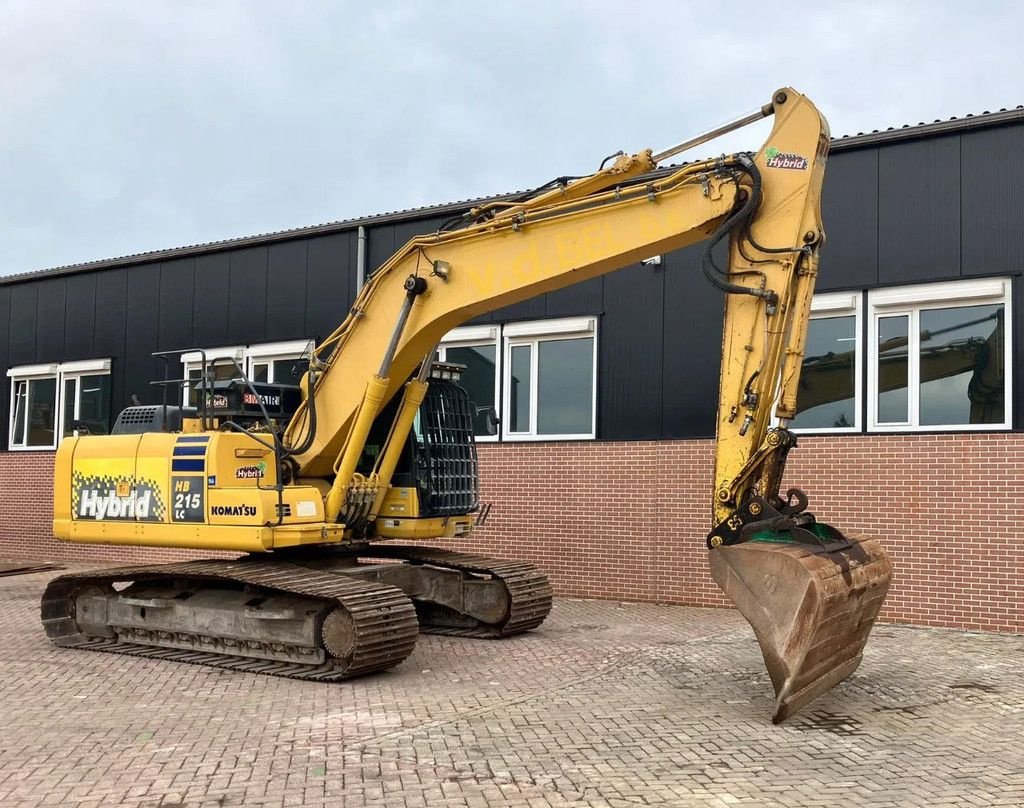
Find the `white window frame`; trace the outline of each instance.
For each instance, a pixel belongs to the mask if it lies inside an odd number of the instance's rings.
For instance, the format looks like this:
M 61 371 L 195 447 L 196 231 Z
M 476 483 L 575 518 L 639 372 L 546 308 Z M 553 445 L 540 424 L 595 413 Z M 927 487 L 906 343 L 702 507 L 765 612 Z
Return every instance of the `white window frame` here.
M 813 295 L 809 320 L 848 316 L 854 316 L 854 340 L 855 360 L 854 411 L 855 417 L 853 426 L 847 427 L 792 428 L 793 433 L 810 435 L 859 433 L 862 429 L 863 391 L 863 349 L 862 340 L 863 294 L 859 292 L 839 292 Z
M 503 440 L 511 442 L 575 440 L 593 440 L 596 436 L 597 386 L 597 317 L 579 317 L 509 324 L 503 327 L 501 435 Z M 537 405 L 539 344 L 547 340 L 574 338 L 592 338 L 591 430 L 585 433 L 555 434 L 537 434 Z M 509 376 L 511 367 L 511 351 L 514 346 L 531 345 L 530 404 L 530 429 L 526 432 L 513 432 L 508 428 L 511 398 L 511 385 Z
M 215 360 L 232 358 L 237 362 L 244 372 L 247 372 L 244 356 L 244 346 L 226 346 L 186 352 L 181 355 L 180 360 L 182 367 L 182 378 L 186 380 L 182 385 L 182 406 L 189 406 L 189 390 L 191 383 L 189 376 L 193 370 L 201 371 L 205 354 L 205 361 L 209 363 Z
M 8 448 L 12 451 L 46 451 L 56 449 L 59 441 L 61 413 L 61 387 L 58 364 L 37 365 L 16 367 L 7 370 L 7 376 L 11 380 L 9 418 Z M 27 409 L 31 401 L 31 385 L 33 381 L 40 381 L 53 378 L 55 384 L 54 419 L 54 439 L 51 445 L 28 445 L 24 441 L 20 444 L 14 444 L 16 404 L 16 392 L 20 381 L 26 383 L 26 409 L 25 440 L 27 440 L 29 429 L 29 414 Z
M 311 340 L 296 340 L 295 341 L 268 343 L 248 346 L 244 351 L 244 367 L 247 375 L 252 378 L 256 364 L 268 364 L 268 384 L 277 382 L 273 377 L 273 365 L 275 361 L 297 360 L 310 353 L 315 347 L 315 342 Z
M 110 376 L 111 360 L 88 360 L 62 363 L 60 367 L 59 394 L 59 410 L 60 418 L 58 442 L 64 438 L 65 425 L 63 421 L 65 409 L 65 389 L 67 381 L 75 380 L 75 397 L 73 417 L 74 422 L 80 420 L 81 414 L 81 379 L 87 377 L 105 375 Z M 71 434 L 75 437 L 79 436 L 78 430 L 74 429 Z
M 491 402 L 499 417 L 499 434 L 476 436 L 476 442 L 518 441 L 591 440 L 596 437 L 597 389 L 597 317 L 576 317 L 498 325 L 466 326 L 454 329 L 444 336 L 438 346 L 439 357 L 444 360 L 448 348 L 494 345 L 495 349 L 495 401 Z M 572 336 L 593 338 L 591 431 L 587 433 L 560 435 L 536 435 L 536 344 L 547 339 L 567 338 Z M 508 384 L 505 376 L 511 344 L 534 344 L 534 370 L 532 374 L 531 433 L 509 433 L 504 416 L 508 411 Z M 255 364 L 301 357 L 315 345 L 309 339 L 256 345 L 209 348 L 205 350 L 207 361 L 233 357 L 250 377 Z M 181 355 L 183 377 L 201 366 L 202 356 L 199 351 L 192 351 Z M 188 396 L 187 385 L 183 385 L 182 400 L 187 406 Z
M 10 379 L 8 451 L 54 451 L 63 438 L 65 398 L 64 387 L 67 380 L 75 380 L 76 397 L 74 418 L 77 420 L 80 410 L 80 377 L 110 374 L 111 360 L 107 358 L 13 367 L 7 370 L 6 375 Z M 23 381 L 27 383 L 26 393 L 29 401 L 31 382 L 45 379 L 53 379 L 55 383 L 54 441 L 48 445 L 14 444 L 16 404 L 16 392 L 19 382 Z M 26 438 L 29 425 L 26 420 Z
M 447 349 L 452 348 L 481 347 L 491 345 L 495 350 L 494 388 L 495 392 L 494 400 L 486 404 L 494 407 L 496 414 L 501 412 L 500 402 L 502 355 L 500 347 L 500 326 L 488 326 L 467 326 L 454 329 L 444 336 L 438 346 L 438 357 L 440 361 L 447 361 Z M 475 442 L 497 442 L 500 436 L 496 433 L 495 435 L 475 435 Z M 485 406 L 485 402 L 474 402 L 481 406 Z
M 217 360 L 230 358 L 234 359 L 245 374 L 250 377 L 253 375 L 253 367 L 257 364 L 269 364 L 272 372 L 273 362 L 279 360 L 299 359 L 315 347 L 314 340 L 294 340 L 242 346 L 230 346 L 191 351 L 182 354 L 180 358 L 182 366 L 182 378 L 187 379 L 191 371 L 201 369 L 204 352 L 207 363 Z M 188 383 L 184 383 L 182 393 L 182 404 L 188 406 Z
M 870 322 L 868 338 L 868 430 L 874 432 L 999 431 L 1011 429 L 1013 408 L 1012 349 L 1013 341 L 1012 282 L 1008 277 L 925 284 L 868 291 Z M 1004 305 L 1004 377 L 1005 381 L 1003 422 L 995 424 L 920 425 L 920 311 L 979 305 Z M 880 317 L 907 316 L 909 330 L 908 353 L 908 421 L 903 423 L 878 423 L 878 333 Z

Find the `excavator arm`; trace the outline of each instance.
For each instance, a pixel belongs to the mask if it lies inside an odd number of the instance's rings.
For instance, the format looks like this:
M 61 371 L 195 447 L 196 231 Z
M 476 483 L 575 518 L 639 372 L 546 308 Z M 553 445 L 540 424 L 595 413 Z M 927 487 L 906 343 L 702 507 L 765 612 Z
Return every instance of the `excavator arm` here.
M 444 334 L 477 315 L 607 273 L 651 255 L 706 241 L 701 269 L 708 280 L 725 293 L 725 304 L 711 530 L 707 540 L 713 577 L 755 628 L 776 693 L 775 721 L 780 721 L 855 670 L 892 576 L 889 563 L 877 542 L 848 537 L 814 519 L 799 488 L 780 495 L 787 454 L 797 441 L 785 425 L 793 418 L 823 233 L 820 200 L 829 140 L 828 126 L 812 102 L 791 89 L 781 89 L 762 110 L 739 124 L 772 114 L 775 126 L 757 155 L 742 154 L 688 165 L 654 179 L 646 178 L 660 160 L 699 140 L 653 157 L 650 151 L 620 157 L 608 169 L 521 200 L 473 210 L 463 228 L 413 239 L 377 271 L 359 295 L 347 319 L 316 349 L 310 396 L 291 422 L 286 436 L 302 477 L 333 477 L 325 508 L 328 520 L 374 519 L 395 464 L 379 463 L 369 478 L 354 471 L 368 432 L 385 403 L 407 386 L 389 441 L 404 441 L 425 388 L 424 376 L 405 382 L 425 363 Z M 728 264 L 716 266 L 716 245 L 728 241 Z M 383 452 L 395 456 L 395 444 Z

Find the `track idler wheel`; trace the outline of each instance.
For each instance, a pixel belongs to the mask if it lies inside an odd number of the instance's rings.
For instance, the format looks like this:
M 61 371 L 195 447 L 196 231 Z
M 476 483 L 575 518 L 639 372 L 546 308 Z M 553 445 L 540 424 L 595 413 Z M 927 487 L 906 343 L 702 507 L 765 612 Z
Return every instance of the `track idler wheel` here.
M 772 722 L 779 723 L 853 673 L 861 662 L 863 650 L 891 581 L 891 565 L 877 540 L 860 537 L 846 537 L 845 547 L 788 542 L 750 541 L 709 550 L 709 562 L 714 580 L 752 626 L 777 696 Z
M 321 631 L 321 636 L 325 650 L 333 659 L 346 662 L 350 659 L 355 649 L 356 643 L 355 629 L 352 617 L 347 610 L 340 608 L 334 608 L 324 619 Z

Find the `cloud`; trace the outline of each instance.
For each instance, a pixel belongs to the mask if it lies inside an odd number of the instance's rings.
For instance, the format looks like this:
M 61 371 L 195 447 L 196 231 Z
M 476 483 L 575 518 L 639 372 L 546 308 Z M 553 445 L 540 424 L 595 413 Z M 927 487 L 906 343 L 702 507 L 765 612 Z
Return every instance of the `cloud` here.
M 829 117 L 835 135 L 1017 104 L 1022 63 L 1016 37 L 1024 12 L 1014 3 L 987 3 L 972 9 L 955 3 L 671 3 L 525 2 L 485 5 L 470 2 L 280 3 L 222 2 L 8 2 L 0 6 L 0 101 L 6 114 L 0 118 L 0 273 L 9 273 L 529 187 L 557 175 L 587 172 L 613 150 L 667 146 L 763 104 L 778 85 L 791 84 L 812 97 Z M 763 130 L 731 137 L 715 150 L 756 146 Z

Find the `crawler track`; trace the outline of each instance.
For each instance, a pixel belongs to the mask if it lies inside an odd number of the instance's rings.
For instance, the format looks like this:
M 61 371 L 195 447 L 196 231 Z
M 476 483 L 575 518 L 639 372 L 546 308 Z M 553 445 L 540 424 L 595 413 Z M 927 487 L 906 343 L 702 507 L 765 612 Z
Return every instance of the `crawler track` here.
M 505 584 L 511 599 L 508 617 L 499 625 L 482 624 L 471 627 L 452 627 L 421 622 L 420 630 L 425 633 L 463 637 L 496 639 L 522 633 L 538 627 L 549 614 L 552 604 L 552 590 L 549 580 L 540 570 L 528 563 L 503 560 L 427 547 L 374 543 L 369 553 L 376 557 L 400 560 L 413 564 L 424 564 L 497 578 Z
M 414 606 L 396 587 L 317 572 L 290 563 L 244 559 L 235 561 L 203 561 L 99 570 L 61 576 L 51 581 L 43 595 L 41 614 L 46 635 L 59 646 L 194 663 L 233 670 L 317 681 L 337 681 L 390 668 L 402 662 L 412 652 L 419 628 Z M 207 651 L 160 647 L 83 634 L 75 620 L 75 594 L 84 587 L 128 581 L 157 581 L 170 579 L 218 583 L 238 583 L 270 591 L 322 599 L 326 604 L 345 610 L 352 620 L 355 643 L 344 659 L 330 658 L 320 664 L 257 659 Z

